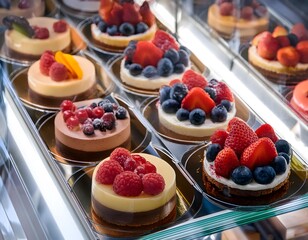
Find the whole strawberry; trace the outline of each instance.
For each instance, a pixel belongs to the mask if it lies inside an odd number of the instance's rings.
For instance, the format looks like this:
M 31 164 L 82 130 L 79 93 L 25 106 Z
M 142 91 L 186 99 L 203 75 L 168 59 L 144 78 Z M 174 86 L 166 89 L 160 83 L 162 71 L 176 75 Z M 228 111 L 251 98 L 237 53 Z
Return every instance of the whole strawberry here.
M 266 137 L 270 138 L 274 143 L 278 140 L 278 137 L 276 135 L 274 130 L 270 124 L 262 124 L 259 128 L 255 130 L 256 133 L 259 138 Z
M 219 152 L 214 162 L 214 166 L 216 174 L 223 177 L 228 178 L 230 178 L 230 176 L 232 172 L 235 168 L 239 166 L 239 161 L 236 154 L 231 148 L 227 147 L 226 147 Z

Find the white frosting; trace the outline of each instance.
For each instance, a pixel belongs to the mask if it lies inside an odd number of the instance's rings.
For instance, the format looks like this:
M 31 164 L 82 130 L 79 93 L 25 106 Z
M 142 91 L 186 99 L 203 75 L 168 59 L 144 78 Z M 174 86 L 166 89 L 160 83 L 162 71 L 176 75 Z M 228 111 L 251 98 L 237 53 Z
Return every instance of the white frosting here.
M 201 137 L 208 136 L 212 135 L 217 129 L 226 129 L 229 121 L 234 117 L 236 113 L 236 109 L 234 103 L 233 104 L 232 110 L 228 113 L 226 121 L 217 123 L 212 122 L 210 118 L 208 116 L 206 119 L 204 123 L 200 125 L 195 125 L 191 124 L 189 120 L 181 121 L 177 120 L 176 114 L 172 114 L 164 112 L 160 104 L 158 106 L 158 111 L 159 121 L 162 125 L 176 133 L 187 136 Z
M 98 0 L 63 0 L 63 3 L 71 8 L 75 10 L 89 12 L 97 12 L 99 8 L 100 5 L 100 1 Z
M 95 69 L 93 63 L 86 59 L 80 56 L 74 56 L 75 60 L 79 63 L 83 73 L 82 79 L 73 79 L 62 81 L 56 81 L 52 80 L 49 76 L 43 75 L 40 70 L 39 61 L 37 61 L 31 65 L 28 71 L 28 84 L 30 89 L 39 94 L 47 96 L 58 97 L 62 97 L 76 95 L 81 93 L 89 89 L 94 85 L 96 80 L 95 75 Z

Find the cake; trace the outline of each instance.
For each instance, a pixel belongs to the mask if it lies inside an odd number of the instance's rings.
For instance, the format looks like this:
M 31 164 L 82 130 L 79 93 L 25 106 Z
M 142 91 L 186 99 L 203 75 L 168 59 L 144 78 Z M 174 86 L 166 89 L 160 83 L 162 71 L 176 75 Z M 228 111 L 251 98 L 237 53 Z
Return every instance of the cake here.
M 191 70 L 187 70 L 184 74 L 182 80 L 176 80 L 171 82 L 171 85 L 166 85 L 160 88 L 159 95 L 158 114 L 159 124 L 173 134 L 184 137 L 188 137 L 196 139 L 198 138 L 203 140 L 213 134 L 216 129 L 226 129 L 229 121 L 235 116 L 236 112 L 234 97 L 230 89 L 224 82 L 213 79 L 208 81 L 201 75 Z
M 29 94 L 30 97 L 33 102 L 48 106 L 53 106 L 58 107 L 62 101 L 68 99 L 76 101 L 87 99 L 95 93 L 96 89 L 96 74 L 94 64 L 89 60 L 82 56 L 66 54 L 60 51 L 54 53 L 50 51 L 47 51 L 42 54 L 41 58 L 30 66 L 27 73 L 28 78 Z
M 242 0 L 239 2 L 239 6 L 234 5 L 234 1 L 228 0 L 219 0 L 210 6 L 208 10 L 208 25 L 216 31 L 223 37 L 229 39 L 233 37 L 238 37 L 242 40 L 247 40 L 252 37 L 258 33 L 263 31 L 267 29 L 269 24 L 269 15 L 265 6 L 261 4 L 256 0 Z
M 12 16 L 8 16 L 3 19 L 3 23 L 8 29 L 6 30 L 4 35 L 5 39 L 5 44 L 8 50 L 9 55 L 18 58 L 37 59 L 47 50 L 53 51 L 57 51 L 70 52 L 71 48 L 71 37 L 70 28 L 68 24 L 63 20 L 45 17 L 35 17 L 27 19 L 23 17 Z
M 11 15 L 22 16 L 26 18 L 35 17 L 41 16 L 44 15 L 45 9 L 45 1 L 41 0 L 3 0 L 1 1 L 0 2 L 0 21 L 2 24 L 2 19 L 7 16 Z
M 124 53 L 124 57 L 121 62 L 120 71 L 120 77 L 123 83 L 128 86 L 133 88 L 154 91 L 158 91 L 161 86 L 168 84 L 172 80 L 177 78 L 181 79 L 185 71 L 191 67 L 189 56 L 189 51 L 184 46 L 180 46 L 174 37 L 168 33 L 162 30 L 157 30 L 152 41 L 134 41 L 129 44 Z
M 55 143 L 57 152 L 63 157 L 72 160 L 90 162 L 101 160 L 108 156 L 113 149 L 119 146 L 130 146 L 130 136 L 131 132 L 130 123 L 130 118 L 129 114 L 125 108 L 107 99 L 94 99 L 90 100 L 77 102 L 73 102 L 69 100 L 65 100 L 60 104 L 61 110 L 57 114 L 54 121 L 55 131 Z
M 265 197 L 280 190 L 288 187 L 291 170 L 291 145 L 285 140 L 278 138 L 270 124 L 263 124 L 255 131 L 243 121 L 238 118 L 233 118 L 229 123 L 227 131 L 223 130 L 217 130 L 211 137 L 211 142 L 205 152 L 205 156 L 202 167 L 204 185 L 206 186 L 210 183 L 215 186 L 217 190 L 229 197 L 243 197 L 251 199 L 257 197 Z
M 165 219 L 173 220 L 175 216 L 176 202 L 176 177 L 175 172 L 171 166 L 166 162 L 158 157 L 143 153 L 136 154 L 130 152 L 124 148 L 117 148 L 112 152 L 110 156 L 102 161 L 95 167 L 92 179 L 92 189 L 91 194 L 93 211 L 97 218 L 114 225 L 114 226 L 129 227 L 130 231 L 134 229 L 146 231 L 151 225 L 153 228 L 162 226 Z
M 303 81 L 302 81 L 296 85 L 293 91 L 293 94 L 290 103 L 293 108 L 301 115 L 302 115 L 305 120 L 308 121 L 308 79 Z
M 289 33 L 287 29 L 280 25 L 275 28 L 272 33 L 267 31 L 261 33 L 255 36 L 248 50 L 248 60 L 260 73 L 270 80 L 276 83 L 291 85 L 308 78 L 308 31 L 303 24 L 299 23 L 293 26 Z
M 151 12 L 148 2 L 145 0 L 141 6 L 133 1 L 123 1 L 101 0 L 99 11 L 99 15 L 94 17 L 91 26 L 91 33 L 95 42 L 105 48 L 112 49 L 116 51 L 123 51 L 130 41 L 143 40 L 148 40 L 152 39 L 157 28 L 155 16 Z
M 98 12 L 98 11 L 100 4 L 100 0 L 63 0 L 63 4 L 74 10 L 79 11 L 93 13 Z

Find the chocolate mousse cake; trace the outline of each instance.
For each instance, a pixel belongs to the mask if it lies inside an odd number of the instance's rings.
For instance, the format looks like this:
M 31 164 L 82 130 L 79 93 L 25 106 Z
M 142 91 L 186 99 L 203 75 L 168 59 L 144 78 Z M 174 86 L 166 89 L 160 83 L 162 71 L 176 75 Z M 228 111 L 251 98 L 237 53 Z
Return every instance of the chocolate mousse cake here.
M 135 154 L 123 148 L 117 148 L 111 153 L 110 157 L 106 158 L 96 166 L 92 178 L 92 193 L 91 191 L 93 213 L 96 219 L 101 219 L 101 221 L 107 222 L 115 226 L 128 227 L 132 232 L 135 228 L 139 231 L 149 229 L 149 226 L 153 227 L 159 227 L 166 223 L 166 220 L 171 221 L 175 218 L 176 200 L 176 177 L 175 172 L 171 166 L 163 160 L 155 156 L 143 153 Z
M 70 160 L 89 162 L 98 161 L 108 156 L 113 149 L 119 146 L 130 146 L 130 137 L 131 133 L 130 122 L 130 117 L 127 110 L 123 107 L 106 99 L 95 99 L 91 100 L 83 101 L 73 103 L 72 101 L 66 100 L 61 103 L 61 111 L 57 113 L 54 123 L 55 129 L 56 150 L 61 156 Z

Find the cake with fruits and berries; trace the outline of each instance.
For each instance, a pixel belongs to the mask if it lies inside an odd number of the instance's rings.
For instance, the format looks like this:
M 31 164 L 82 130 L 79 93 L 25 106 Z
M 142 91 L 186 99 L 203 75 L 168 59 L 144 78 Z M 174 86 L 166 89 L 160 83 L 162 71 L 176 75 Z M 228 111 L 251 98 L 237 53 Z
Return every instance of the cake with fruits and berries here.
M 90 100 L 77 102 L 73 102 L 69 100 L 64 100 L 60 106 L 61 110 L 57 114 L 54 121 L 55 131 L 56 150 L 63 157 L 71 160 L 91 162 L 92 161 L 98 161 L 108 156 L 113 149 L 119 146 L 130 146 L 130 136 L 131 132 L 130 123 L 130 117 L 128 111 L 123 107 L 106 99 L 94 99 Z
M 91 33 L 94 41 L 103 47 L 110 49 L 119 50 L 123 51 L 130 41 L 143 40 L 148 40 L 152 39 L 157 28 L 155 16 L 151 12 L 148 2 L 144 1 L 141 6 L 136 3 L 132 0 L 119 1 L 105 0 L 100 1 L 99 15 L 94 17 L 91 26 Z
M 29 59 L 38 59 L 44 52 L 48 50 L 53 51 L 58 51 L 69 52 L 71 49 L 71 33 L 69 25 L 63 20 L 45 17 L 35 17 L 27 19 L 23 17 L 12 16 L 8 16 L 3 19 L 4 25 L 8 28 L 5 32 L 5 44 L 11 56 L 19 57 L 23 57 Z
M 180 46 L 174 37 L 168 33 L 162 30 L 157 30 L 152 41 L 143 41 L 131 42 L 125 50 L 123 60 L 121 61 L 120 72 L 120 76 L 123 83 L 133 88 L 149 90 L 158 90 L 163 85 L 169 84 L 171 80 L 179 78 L 181 79 L 185 71 L 191 67 L 189 50 L 183 46 Z
M 208 137 L 213 134 L 216 129 L 226 129 L 229 121 L 235 116 L 236 112 L 234 97 L 229 87 L 224 82 L 213 79 L 208 82 L 205 77 L 191 70 L 187 70 L 184 74 L 182 80 L 173 80 L 170 85 L 166 85 L 160 88 L 159 95 L 158 116 L 160 125 L 172 133 L 181 136 L 196 138 L 203 138 Z
M 254 197 L 265 196 L 273 193 L 288 186 L 291 169 L 291 157 L 292 152 L 290 144 L 285 140 L 278 138 L 270 124 L 263 124 L 255 131 L 243 121 L 238 118 L 234 118 L 229 122 L 227 130 L 217 130 L 211 137 L 211 143 L 206 149 L 203 164 L 203 181 L 206 188 L 210 183 L 219 191 L 228 196 Z
M 62 101 L 68 99 L 76 101 L 84 100 L 95 94 L 96 88 L 96 74 L 94 64 L 89 60 L 84 57 L 80 56 L 67 54 L 60 51 L 54 53 L 50 51 L 44 52 L 39 60 L 35 62 L 29 67 L 27 75 L 28 77 L 29 95 L 32 101 L 42 105 L 58 107 Z
M 92 190 L 91 194 L 92 200 L 92 207 L 95 217 L 109 223 L 125 227 L 126 226 L 138 228 L 158 227 L 171 221 L 175 218 L 176 206 L 176 174 L 172 167 L 166 162 L 158 157 L 152 155 L 141 153 L 138 154 L 132 153 L 124 148 L 117 148 L 111 153 L 110 157 L 106 158 L 96 166 L 92 178 Z
M 261 33 L 254 37 L 248 51 L 248 60 L 258 71 L 270 80 L 276 83 L 287 84 L 293 84 L 297 82 L 308 78 L 308 31 L 303 24 L 299 23 L 293 26 L 290 32 L 282 26 L 276 26 L 272 33 L 267 31 Z
M 269 21 L 269 15 L 267 10 L 265 6 L 261 4 L 256 0 L 240 0 L 238 7 L 234 1 L 228 0 L 219 0 L 210 6 L 208 10 L 208 25 L 218 32 L 222 37 L 229 39 L 235 36 L 239 36 L 242 40 L 246 40 L 250 38 L 259 33 L 268 29 Z
M 301 115 L 302 115 L 304 119 L 308 122 L 308 79 L 302 81 L 296 85 L 293 91 L 292 96 L 290 101 L 290 105 Z

